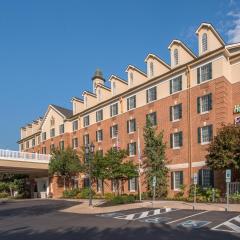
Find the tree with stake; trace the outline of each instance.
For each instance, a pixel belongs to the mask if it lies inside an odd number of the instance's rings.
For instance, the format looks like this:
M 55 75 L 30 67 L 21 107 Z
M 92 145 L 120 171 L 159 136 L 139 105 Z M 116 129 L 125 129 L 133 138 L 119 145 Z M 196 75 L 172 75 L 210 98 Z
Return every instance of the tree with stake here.
M 149 118 L 147 118 L 146 127 L 145 125 L 144 132 L 144 141 L 145 145 L 143 153 L 144 153 L 144 159 L 143 163 L 145 170 L 146 178 L 146 182 L 151 195 L 152 197 L 153 195 L 153 180 L 155 176 L 156 178 L 156 197 L 165 197 L 167 194 L 167 178 L 168 170 L 166 166 L 166 157 L 165 155 L 166 145 L 163 141 L 163 131 L 156 135 L 156 131 L 151 122 Z

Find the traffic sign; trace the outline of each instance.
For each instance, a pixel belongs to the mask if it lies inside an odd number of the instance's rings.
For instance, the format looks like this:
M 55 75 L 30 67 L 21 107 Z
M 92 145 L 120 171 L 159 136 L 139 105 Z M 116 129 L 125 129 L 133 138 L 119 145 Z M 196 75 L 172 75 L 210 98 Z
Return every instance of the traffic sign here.
M 196 173 L 194 173 L 194 185 L 197 185 L 198 181 L 198 174 Z
M 226 182 L 229 183 L 231 182 L 231 169 L 227 169 L 226 172 Z

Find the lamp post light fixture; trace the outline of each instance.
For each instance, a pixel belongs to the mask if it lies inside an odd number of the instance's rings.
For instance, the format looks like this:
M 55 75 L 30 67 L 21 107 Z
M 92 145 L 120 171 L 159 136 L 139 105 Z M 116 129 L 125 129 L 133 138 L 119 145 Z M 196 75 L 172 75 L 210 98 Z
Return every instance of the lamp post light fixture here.
M 95 145 L 92 142 L 91 145 L 86 145 L 85 148 L 85 158 L 87 163 L 88 161 L 89 167 L 89 206 L 90 206 L 94 205 L 92 203 L 92 181 L 91 177 L 92 173 L 92 169 L 90 168 L 92 168 L 91 164 L 92 166 L 92 161 L 94 154 Z

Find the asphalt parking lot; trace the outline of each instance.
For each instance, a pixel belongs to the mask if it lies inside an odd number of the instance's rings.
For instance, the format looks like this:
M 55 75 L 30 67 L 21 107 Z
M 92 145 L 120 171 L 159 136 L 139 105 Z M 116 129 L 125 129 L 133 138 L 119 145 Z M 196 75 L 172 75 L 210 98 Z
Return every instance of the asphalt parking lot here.
M 80 239 L 86 240 L 91 239 L 103 239 L 105 240 L 112 239 L 116 240 L 121 239 L 165 239 L 218 239 L 240 239 L 240 212 L 234 212 L 198 211 L 166 208 L 156 208 L 158 209 L 145 208 L 102 214 L 91 214 L 86 215 L 80 214 L 61 212 L 64 209 L 80 203 L 60 200 L 30 200 L 18 202 L 0 204 L 0 240 L 10 240 L 47 239 L 55 240 L 67 239 L 71 240 Z

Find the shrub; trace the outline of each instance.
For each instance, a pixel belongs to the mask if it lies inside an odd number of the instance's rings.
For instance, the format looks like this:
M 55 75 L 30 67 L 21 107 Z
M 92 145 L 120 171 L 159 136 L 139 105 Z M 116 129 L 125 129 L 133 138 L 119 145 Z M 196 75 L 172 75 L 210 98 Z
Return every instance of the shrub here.
M 0 192 L 5 192 L 9 191 L 9 184 L 5 182 L 0 182 Z
M 77 198 L 86 199 L 88 199 L 89 198 L 90 190 L 89 188 L 84 188 L 77 194 Z M 96 194 L 92 189 L 92 196 L 94 197 Z
M 240 193 L 237 192 L 229 196 L 229 198 L 231 201 L 238 202 L 240 201 Z
M 8 198 L 9 196 L 10 195 L 6 192 L 1 192 L 0 195 L 0 199 L 3 198 Z
M 105 193 L 104 198 L 108 201 L 112 200 L 114 197 L 114 193 Z
M 121 196 L 116 196 L 110 201 L 114 204 L 119 204 L 134 203 L 135 201 L 135 197 L 132 195 L 123 195 Z
M 80 192 L 80 190 L 76 188 L 77 189 L 65 190 L 63 193 L 63 198 L 76 198 Z

